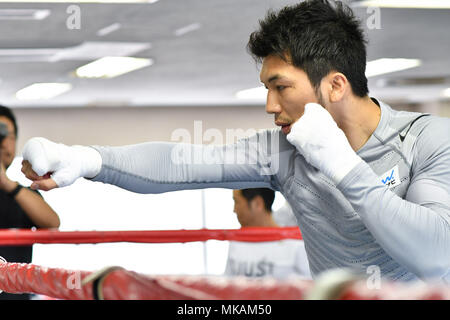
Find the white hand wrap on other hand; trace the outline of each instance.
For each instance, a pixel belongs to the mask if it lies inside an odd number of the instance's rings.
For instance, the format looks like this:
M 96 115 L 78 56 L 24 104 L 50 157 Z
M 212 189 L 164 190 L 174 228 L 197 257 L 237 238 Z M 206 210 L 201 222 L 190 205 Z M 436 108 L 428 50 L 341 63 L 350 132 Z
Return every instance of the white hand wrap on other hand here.
M 51 177 L 59 187 L 67 186 L 73 183 L 80 177 L 93 178 L 101 171 L 102 160 L 98 151 L 90 147 L 82 146 L 67 146 L 63 144 L 58 144 L 41 137 L 36 137 L 31 139 L 25 144 L 23 152 L 23 159 L 29 161 L 33 169 L 39 177 L 51 172 Z
M 343 131 L 339 128 L 329 112 L 320 105 L 315 103 L 309 103 L 305 105 L 305 110 L 303 116 L 294 123 L 289 134 L 287 136 L 287 140 L 296 147 L 299 152 L 303 155 L 306 161 L 318 169 L 324 174 L 334 181 L 336 185 L 355 167 L 363 160 L 357 155 L 351 147 Z

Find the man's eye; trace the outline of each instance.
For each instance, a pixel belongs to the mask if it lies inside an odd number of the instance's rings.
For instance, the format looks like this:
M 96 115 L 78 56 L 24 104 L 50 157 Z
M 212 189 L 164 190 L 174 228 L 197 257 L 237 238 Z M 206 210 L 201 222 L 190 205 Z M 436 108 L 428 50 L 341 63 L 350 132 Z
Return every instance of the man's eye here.
M 279 85 L 275 87 L 278 89 L 276 90 L 281 91 L 287 87 L 285 86 Z

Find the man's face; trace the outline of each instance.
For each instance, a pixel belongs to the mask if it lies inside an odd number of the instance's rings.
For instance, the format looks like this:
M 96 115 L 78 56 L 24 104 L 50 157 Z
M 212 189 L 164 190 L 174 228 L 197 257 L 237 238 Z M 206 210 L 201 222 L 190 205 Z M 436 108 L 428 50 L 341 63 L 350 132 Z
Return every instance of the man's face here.
M 242 227 L 244 227 L 248 226 L 251 219 L 253 213 L 246 198 L 242 196 L 240 190 L 233 190 L 234 210 L 237 216 L 237 218 Z
M 292 124 L 302 116 L 304 112 L 304 108 L 306 104 L 312 102 L 321 103 L 317 97 L 315 91 L 308 78 L 306 73 L 300 69 L 288 63 L 279 57 L 274 55 L 270 55 L 263 60 L 260 76 L 261 82 L 265 85 L 268 90 L 266 105 L 266 112 L 275 116 L 275 124 L 281 127 L 283 132 L 287 134 L 290 132 Z
M 16 150 L 16 138 L 15 134 L 14 125 L 12 121 L 6 117 L 0 115 L 0 122 L 4 123 L 8 130 L 8 135 L 5 137 L 0 145 L 0 158 L 5 167 L 8 168 L 14 159 Z

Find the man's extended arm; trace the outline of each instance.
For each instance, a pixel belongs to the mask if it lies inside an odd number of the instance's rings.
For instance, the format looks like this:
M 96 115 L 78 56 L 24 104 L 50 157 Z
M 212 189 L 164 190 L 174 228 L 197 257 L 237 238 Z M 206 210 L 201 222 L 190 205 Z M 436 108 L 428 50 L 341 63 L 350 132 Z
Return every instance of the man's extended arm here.
M 255 150 L 251 152 L 255 152 L 252 156 L 245 147 L 247 139 L 233 145 L 225 146 L 210 146 L 154 142 L 140 144 L 121 147 L 94 147 L 100 152 L 102 159 L 102 168 L 100 173 L 91 180 L 115 185 L 128 190 L 140 193 L 159 193 L 171 191 L 204 188 L 229 188 L 233 189 L 261 187 L 270 187 L 270 177 L 262 174 L 261 159 L 257 159 Z M 232 156 L 243 157 L 241 162 Z
M 176 143 L 152 142 L 119 147 L 99 147 L 67 146 L 49 141 L 43 138 L 34 138 L 27 142 L 23 152 L 24 162 L 22 170 L 29 179 L 33 180 L 32 188 L 49 190 L 55 187 L 63 187 L 71 184 L 80 177 L 85 177 L 94 180 L 116 185 L 127 190 L 142 193 L 157 193 L 187 189 L 211 188 L 215 187 L 236 189 L 241 188 L 264 187 L 273 188 L 272 179 L 273 174 L 272 165 L 268 155 L 272 152 L 269 146 L 274 139 L 269 131 L 264 131 L 251 137 L 239 140 L 237 143 L 224 146 L 195 145 Z

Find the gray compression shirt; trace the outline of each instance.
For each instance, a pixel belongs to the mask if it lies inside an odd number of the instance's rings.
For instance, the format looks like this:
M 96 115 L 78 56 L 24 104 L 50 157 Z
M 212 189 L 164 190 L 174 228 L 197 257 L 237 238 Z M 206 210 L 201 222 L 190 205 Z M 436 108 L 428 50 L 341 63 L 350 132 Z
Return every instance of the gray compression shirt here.
M 159 193 L 178 190 L 208 188 L 226 188 L 237 189 L 259 187 L 268 187 L 281 192 L 293 209 L 302 233 L 312 275 L 334 268 L 346 268 L 365 274 L 370 266 L 378 266 L 382 276 L 394 280 L 436 280 L 450 283 L 450 119 L 409 112 L 395 111 L 380 101 L 381 118 L 376 130 L 367 142 L 357 153 L 364 161 L 357 166 L 337 185 L 308 163 L 278 129 L 265 130 L 230 145 L 214 146 L 153 142 L 120 147 L 95 147 L 102 155 L 102 170 L 93 180 L 116 185 L 122 188 L 140 193 Z

